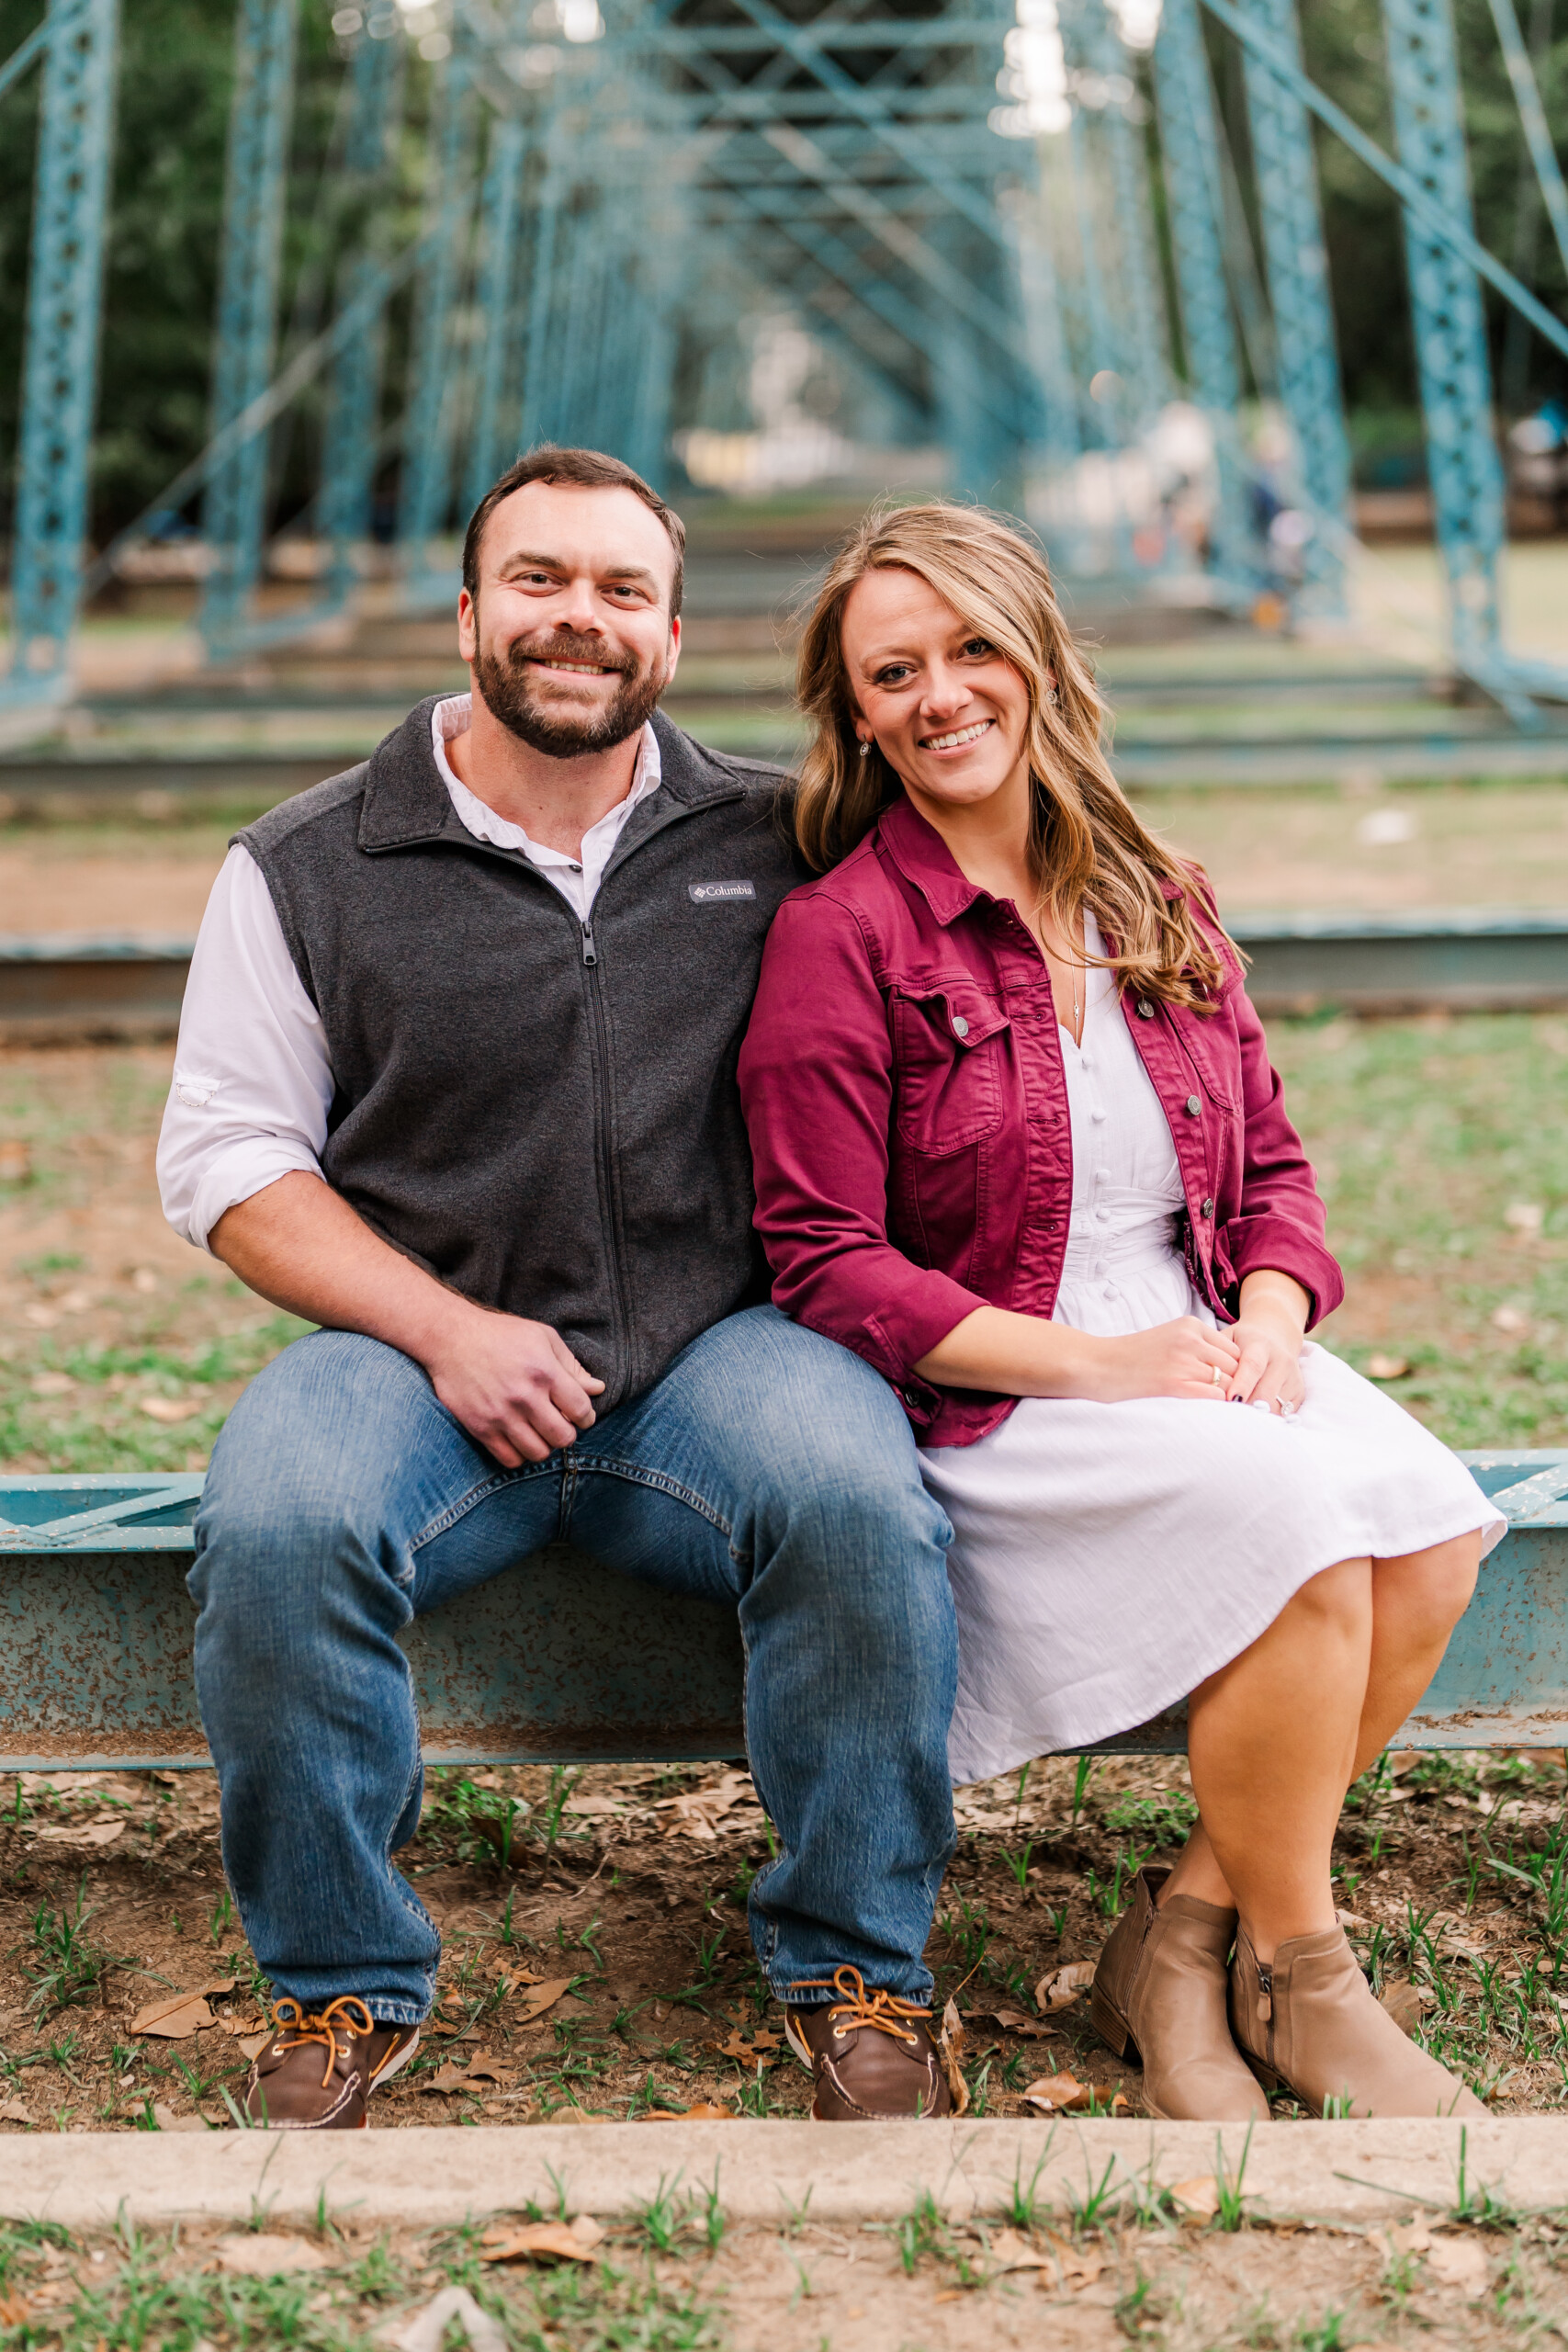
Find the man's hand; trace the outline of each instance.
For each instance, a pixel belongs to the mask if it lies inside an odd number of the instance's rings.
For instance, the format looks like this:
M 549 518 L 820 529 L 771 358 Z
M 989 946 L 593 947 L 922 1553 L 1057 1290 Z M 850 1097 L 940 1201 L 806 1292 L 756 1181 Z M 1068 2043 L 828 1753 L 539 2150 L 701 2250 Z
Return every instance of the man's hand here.
M 380 1340 L 424 1366 L 439 1397 L 469 1434 L 507 1469 L 543 1460 L 594 1423 L 593 1398 L 604 1384 L 586 1371 L 554 1330 L 535 1321 L 483 1308 L 455 1293 L 372 1232 L 352 1208 L 320 1178 L 297 1170 L 226 1212 L 212 1228 L 209 1247 L 255 1292 L 310 1321 Z
M 570 1444 L 596 1420 L 592 1398 L 603 1393 L 604 1384 L 586 1371 L 552 1328 L 520 1317 L 471 1306 L 423 1356 L 438 1397 L 474 1439 L 508 1469 L 546 1459 L 551 1452 Z

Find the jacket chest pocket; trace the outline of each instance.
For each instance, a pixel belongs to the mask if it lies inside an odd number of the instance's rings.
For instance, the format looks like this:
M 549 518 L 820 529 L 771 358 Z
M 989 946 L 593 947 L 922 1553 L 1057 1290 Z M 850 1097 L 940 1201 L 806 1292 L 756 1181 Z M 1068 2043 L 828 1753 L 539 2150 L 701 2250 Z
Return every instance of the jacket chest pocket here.
M 1010 1020 L 976 987 L 955 983 L 921 992 L 911 988 L 896 990 L 891 1002 L 896 1088 L 895 1121 L 899 1138 L 914 1151 L 938 1156 L 961 1150 L 996 1133 L 1004 1109 L 1003 1067 Z

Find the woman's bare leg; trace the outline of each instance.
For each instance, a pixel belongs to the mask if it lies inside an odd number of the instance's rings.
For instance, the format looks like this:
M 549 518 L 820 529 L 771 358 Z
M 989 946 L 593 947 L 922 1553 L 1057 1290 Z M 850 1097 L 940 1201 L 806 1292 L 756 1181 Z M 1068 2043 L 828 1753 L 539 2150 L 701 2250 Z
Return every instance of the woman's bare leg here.
M 1210 1859 L 1231 1894 L 1260 1959 L 1269 1959 L 1278 1942 L 1335 1926 L 1329 1855 L 1355 1752 L 1369 1676 L 1373 1617 L 1371 1560 L 1348 1560 L 1308 1579 L 1254 1645 L 1193 1691 L 1189 1703 L 1189 1765 L 1206 1835 L 1198 1856 L 1164 1890 L 1224 1901 L 1193 1882 L 1199 1863 Z
M 1313 1578 L 1259 1641 L 1195 1693 L 1190 1713 L 1190 1758 L 1202 1815 L 1161 1894 L 1184 1894 L 1223 1906 L 1238 1900 L 1207 1826 L 1211 1802 L 1220 1805 L 1227 1820 L 1221 1842 L 1232 1844 L 1231 1816 L 1247 1812 L 1247 1753 L 1262 1733 L 1269 1754 L 1296 1753 L 1288 1719 L 1306 1691 L 1316 1697 L 1329 1688 L 1318 1676 L 1335 1671 L 1328 1651 L 1315 1653 L 1326 1615 L 1339 1615 L 1370 1568 L 1371 1634 L 1347 1773 L 1334 1796 L 1326 1845 L 1323 1844 L 1321 1789 L 1297 1786 L 1312 1825 L 1311 1852 L 1321 1853 L 1320 1892 L 1311 1927 L 1266 1928 L 1241 1905 L 1260 1957 L 1269 1958 L 1278 1939 L 1334 1924 L 1327 1860 L 1345 1788 L 1374 1760 L 1432 1679 L 1450 1634 L 1472 1593 L 1481 1550 L 1477 1531 L 1418 1553 L 1387 1560 L 1345 1563 L 1325 1575 L 1337 1580 L 1352 1570 L 1351 1583 L 1316 1595 L 1310 1611 L 1292 1617 L 1296 1603 L 1325 1580 Z M 1255 1776 L 1249 1783 L 1256 1798 L 1251 1838 L 1266 1876 L 1273 1876 L 1288 1829 Z M 1300 1871 L 1288 1866 L 1264 1904 L 1270 1914 L 1280 1903 L 1290 1913 L 1306 1893 Z M 1353 1665 L 1349 1689 L 1337 1685 L 1325 1736 L 1331 1747 L 1357 1686 Z M 1224 1684 L 1224 1705 L 1193 1738 L 1190 1716 L 1204 1717 Z M 1248 1662 L 1278 1634 L 1284 1635 L 1255 1673 Z M 1257 1713 L 1283 1696 L 1281 1713 L 1260 1721 Z M 1323 1736 L 1308 1738 L 1314 1760 L 1323 1759 Z M 1233 1736 L 1243 1743 L 1235 1758 L 1224 1753 Z M 1352 1610 L 1359 1623 L 1364 1610 L 1357 1589 Z M 1321 1717 L 1313 1732 L 1325 1733 Z
M 1351 1778 L 1359 1778 L 1374 1761 L 1411 1713 L 1435 1675 L 1454 1628 L 1473 1594 L 1481 1555 L 1480 1529 L 1415 1554 L 1372 1562 L 1373 1638 L 1370 1668 Z

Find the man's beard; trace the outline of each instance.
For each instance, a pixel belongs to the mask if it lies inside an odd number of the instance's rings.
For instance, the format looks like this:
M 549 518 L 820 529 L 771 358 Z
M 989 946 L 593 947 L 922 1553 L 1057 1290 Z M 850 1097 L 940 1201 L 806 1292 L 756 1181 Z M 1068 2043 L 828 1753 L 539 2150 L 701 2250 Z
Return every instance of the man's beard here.
M 612 655 L 600 640 L 558 632 L 515 641 L 501 658 L 481 644 L 473 662 L 474 683 L 488 709 L 510 731 L 543 755 L 564 759 L 607 750 L 638 733 L 655 708 L 667 679 L 661 664 L 641 673 L 631 657 Z M 552 660 L 620 671 L 620 682 L 606 707 L 597 714 L 542 708 L 531 691 L 529 662 Z

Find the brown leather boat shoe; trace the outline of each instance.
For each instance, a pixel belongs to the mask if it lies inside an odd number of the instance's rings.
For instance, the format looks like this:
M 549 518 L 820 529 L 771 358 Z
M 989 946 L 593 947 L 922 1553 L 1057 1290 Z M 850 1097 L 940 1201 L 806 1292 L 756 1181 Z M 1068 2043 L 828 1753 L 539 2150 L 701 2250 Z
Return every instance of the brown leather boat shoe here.
M 287 1996 L 275 2004 L 275 2030 L 253 2063 L 243 2099 L 244 2111 L 253 2128 L 291 2131 L 367 2129 L 367 2105 L 369 2096 L 413 2056 L 421 2035 L 417 2025 L 378 2024 L 360 1997 L 343 1995 L 317 2013 L 307 2013 L 299 2003 Z
M 926 2120 L 965 2110 L 968 2092 L 956 2065 L 932 2030 L 930 2010 L 882 1989 L 866 1989 L 859 1969 L 844 1964 L 828 1980 L 804 1980 L 790 1990 L 827 1989 L 839 1998 L 818 2007 L 791 2005 L 786 2010 L 786 2037 L 794 2052 L 813 2075 L 816 2089 L 811 2113 L 813 2120 Z

